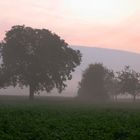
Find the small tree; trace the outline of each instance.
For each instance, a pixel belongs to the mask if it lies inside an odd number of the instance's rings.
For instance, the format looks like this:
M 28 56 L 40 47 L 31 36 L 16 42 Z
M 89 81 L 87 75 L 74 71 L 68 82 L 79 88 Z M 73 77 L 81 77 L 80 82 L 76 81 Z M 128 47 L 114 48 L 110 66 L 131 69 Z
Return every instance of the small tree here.
M 138 94 L 140 90 L 140 74 L 132 69 L 131 70 L 129 66 L 125 66 L 124 70 L 123 70 L 120 72 L 118 72 L 118 76 L 119 82 L 121 86 L 120 89 L 121 93 L 126 94 L 124 93 L 128 93 L 133 96 L 133 100 L 135 101 L 136 97 Z
M 108 82 L 107 81 L 108 85 L 107 83 L 108 94 L 109 92 L 110 96 L 114 96 L 113 97 L 117 102 L 117 98 L 120 93 L 120 84 L 117 78 L 118 77 L 112 76 Z
M 113 72 L 109 70 L 100 63 L 95 63 L 97 64 L 90 64 L 89 66 L 83 73 L 81 82 L 79 83 L 79 87 L 78 94 L 79 98 L 91 100 L 99 100 L 103 101 L 108 99 L 109 98 L 108 91 L 108 85 L 109 81 L 112 76 Z
M 19 85 L 20 87 L 25 86 L 29 86 L 30 90 L 30 99 L 33 99 L 35 93 L 45 90 L 49 93 L 53 88 L 57 88 L 60 93 L 66 86 L 65 81 L 72 78 L 71 72 L 73 72 L 75 67 L 79 65 L 81 61 L 81 56 L 80 51 L 71 49 L 66 42 L 57 35 L 46 29 L 36 29 L 29 27 L 21 26 L 17 25 L 12 27 L 6 34 L 6 36 L 1 44 L 1 51 L 3 63 L 2 66 L 2 72 L 1 76 L 2 78 L 1 87 L 10 86 L 10 85 L 15 86 Z

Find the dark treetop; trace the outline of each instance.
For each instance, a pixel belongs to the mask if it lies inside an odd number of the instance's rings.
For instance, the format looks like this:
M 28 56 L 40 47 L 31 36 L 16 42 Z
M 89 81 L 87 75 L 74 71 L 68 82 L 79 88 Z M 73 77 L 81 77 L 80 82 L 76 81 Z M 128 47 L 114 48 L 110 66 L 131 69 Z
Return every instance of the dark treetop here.
M 78 95 L 80 99 L 97 100 L 99 101 L 100 100 L 102 101 L 107 99 L 109 98 L 107 92 L 108 94 L 109 87 L 108 89 L 108 84 L 109 84 L 111 79 L 112 79 L 114 75 L 112 71 L 103 66 L 104 65 L 100 63 L 96 63 L 94 64 L 90 64 L 89 66 L 83 73 L 81 83 L 80 81 L 79 86 Z
M 34 93 L 45 90 L 49 93 L 53 88 L 57 88 L 60 93 L 66 86 L 65 81 L 67 80 L 71 80 L 72 78 L 71 72 L 73 72 L 75 67 L 79 65 L 81 61 L 81 55 L 80 51 L 71 49 L 66 42 L 57 35 L 46 29 L 36 29 L 29 27 L 21 26 L 17 25 L 19 26 L 14 26 L 6 33 L 6 37 L 4 39 L 1 43 L 1 54 L 3 62 L 1 69 L 1 87 L 5 87 L 10 85 L 15 86 L 17 85 L 21 87 L 24 86 L 30 86 L 30 98 L 33 98 Z

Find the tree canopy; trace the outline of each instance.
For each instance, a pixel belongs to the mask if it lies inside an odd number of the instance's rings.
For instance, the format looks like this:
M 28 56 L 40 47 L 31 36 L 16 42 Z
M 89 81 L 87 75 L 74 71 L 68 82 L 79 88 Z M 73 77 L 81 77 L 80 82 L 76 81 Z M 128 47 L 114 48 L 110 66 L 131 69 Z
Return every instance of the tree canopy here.
M 113 98 L 117 99 L 117 95 L 122 94 L 126 94 L 126 93 L 132 96 L 133 96 L 133 100 L 135 101 L 136 97 L 140 92 L 140 73 L 139 73 L 134 70 L 129 67 L 131 66 L 125 66 L 123 70 L 116 72 L 116 73 L 103 66 L 104 65 L 100 63 L 96 63 L 94 64 L 90 64 L 89 66 L 83 73 L 81 83 L 80 81 L 79 86 L 78 95 L 79 99 L 84 99 L 93 100 L 102 101 L 107 99 L 113 95 Z
M 71 72 L 73 72 L 75 67 L 79 65 L 81 61 L 81 54 L 79 50 L 74 50 L 68 46 L 68 44 L 56 34 L 46 29 L 34 29 L 34 28 L 17 25 L 12 27 L 6 34 L 6 36 L 1 43 L 1 53 L 2 57 L 1 74 L 1 87 L 11 86 L 17 86 L 17 85 L 21 87 L 26 86 L 30 86 L 30 98 L 33 98 L 34 94 L 40 91 L 47 90 L 45 91 L 50 92 L 53 88 L 57 88 L 60 93 L 66 86 L 65 80 L 71 80 L 72 77 Z
M 118 73 L 118 79 L 121 86 L 120 87 L 120 92 L 124 94 L 127 93 L 133 96 L 134 100 L 135 100 L 137 94 L 139 94 L 140 90 L 140 73 L 139 73 L 132 69 L 128 66 L 125 66 L 123 70 L 119 72 Z
M 108 85 L 110 81 L 113 76 L 113 72 L 108 69 L 107 68 L 103 66 L 104 65 L 100 63 L 96 63 L 94 64 L 90 64 L 89 66 L 83 73 L 81 82 L 79 83 L 79 87 L 78 94 L 79 98 L 91 100 L 103 100 L 101 101 L 108 99 L 109 97 L 107 93 L 109 88 L 107 87 L 110 85 Z

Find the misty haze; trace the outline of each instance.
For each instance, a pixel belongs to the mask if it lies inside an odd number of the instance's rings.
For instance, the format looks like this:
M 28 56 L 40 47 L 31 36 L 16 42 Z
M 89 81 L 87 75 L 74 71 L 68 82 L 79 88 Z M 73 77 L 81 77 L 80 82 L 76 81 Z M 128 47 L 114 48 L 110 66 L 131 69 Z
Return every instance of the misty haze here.
M 140 0 L 37 0 L 0 0 L 0 93 L 0 140 L 140 140 L 140 48 Z
M 56 90 L 52 91 L 51 92 L 51 93 L 46 94 L 46 92 L 41 93 L 38 95 L 36 96 L 61 96 L 72 97 L 77 96 L 78 84 L 78 82 L 80 82 L 82 75 L 83 71 L 87 68 L 89 64 L 96 63 L 102 63 L 109 68 L 115 71 L 119 71 L 119 70 L 123 69 L 124 65 L 127 65 L 131 67 L 137 71 L 140 71 L 140 66 L 139 64 L 140 56 L 138 53 L 134 53 L 126 51 L 115 50 L 102 48 L 93 47 L 77 46 L 69 46 L 72 47 L 74 49 L 79 49 L 82 54 L 82 61 L 80 65 L 74 70 L 76 71 L 72 73 L 73 77 L 72 80 L 68 81 L 67 82 L 67 86 L 65 90 L 60 94 L 58 94 Z M 0 90 L 1 92 L 0 94 L 3 95 L 24 95 L 28 96 L 28 89 L 27 89 L 24 87 L 23 89 L 10 87 L 10 88 L 4 90 L 2 89 Z M 131 98 L 130 96 L 129 98 Z

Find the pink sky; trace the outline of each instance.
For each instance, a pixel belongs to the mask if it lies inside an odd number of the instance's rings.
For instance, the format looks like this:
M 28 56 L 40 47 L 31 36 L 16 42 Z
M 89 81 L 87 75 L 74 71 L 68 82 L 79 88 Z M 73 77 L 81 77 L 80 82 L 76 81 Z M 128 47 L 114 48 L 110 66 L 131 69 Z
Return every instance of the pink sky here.
M 131 51 L 140 53 L 140 1 L 138 0 L 0 0 L 0 40 L 2 40 L 4 36 L 5 32 L 11 28 L 11 26 L 20 24 L 37 28 L 47 28 L 61 36 L 64 39 L 71 45 L 79 45 L 92 46 L 115 49 Z

